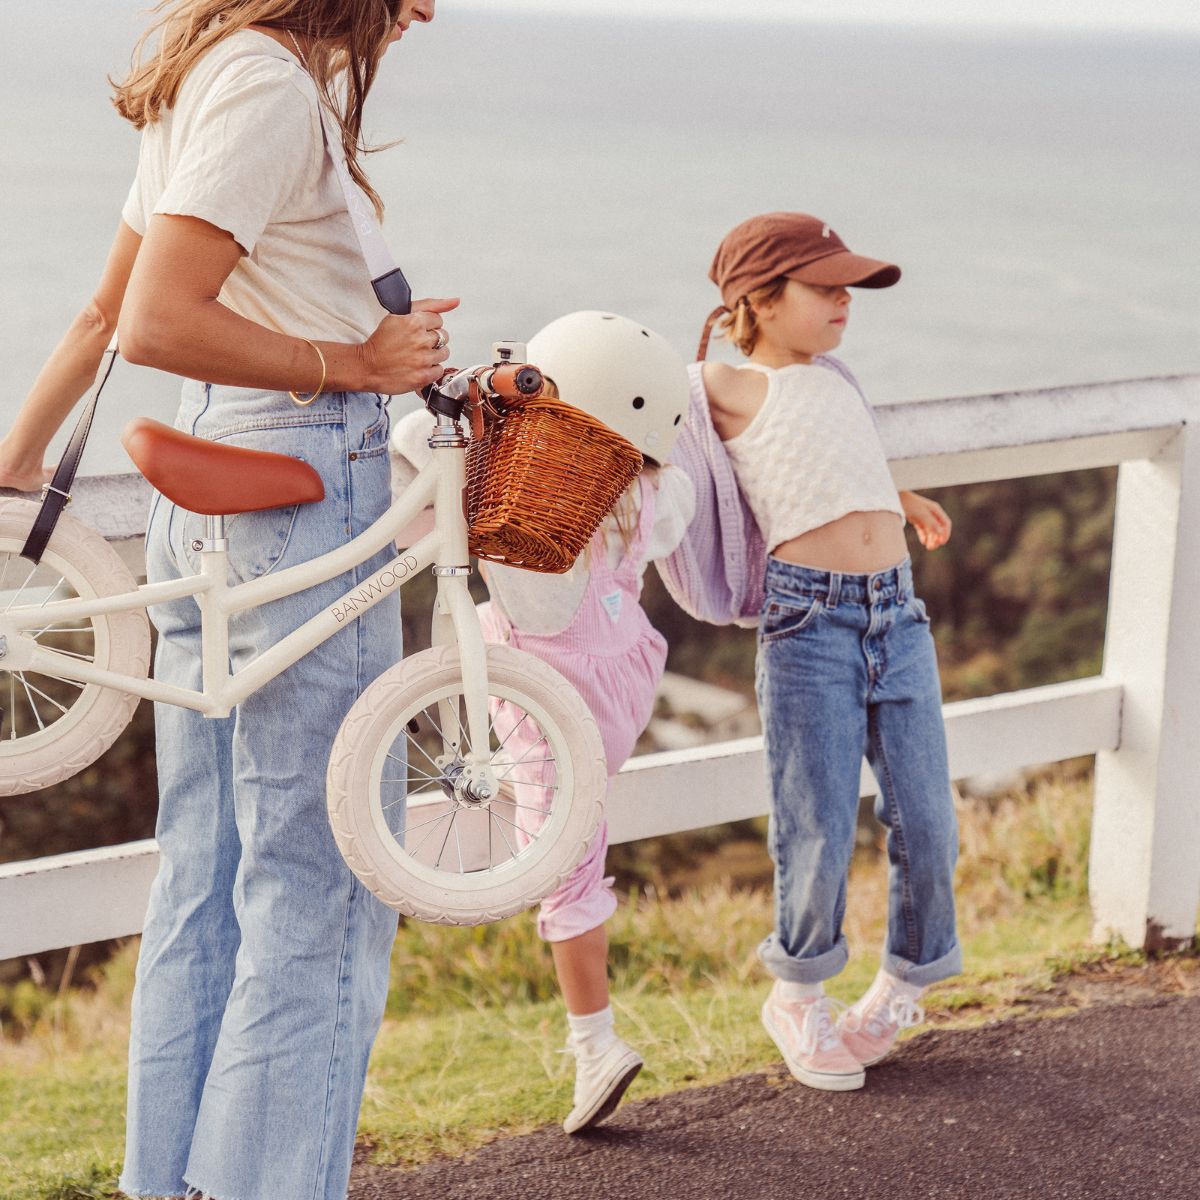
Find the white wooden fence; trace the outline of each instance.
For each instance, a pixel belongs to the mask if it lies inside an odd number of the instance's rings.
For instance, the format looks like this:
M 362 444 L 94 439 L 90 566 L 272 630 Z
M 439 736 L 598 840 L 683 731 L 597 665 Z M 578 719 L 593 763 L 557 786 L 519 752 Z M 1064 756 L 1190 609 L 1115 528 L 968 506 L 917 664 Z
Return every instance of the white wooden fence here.
M 1095 938 L 1118 934 L 1133 946 L 1170 947 L 1194 937 L 1200 900 L 1200 632 L 1192 607 L 1200 593 L 1200 374 L 900 404 L 880 408 L 878 420 L 899 486 L 933 487 L 1119 464 L 1116 525 L 1103 671 L 1099 677 L 945 705 L 952 773 L 959 778 L 1097 754 L 1090 873 Z M 155 844 L 150 840 L 0 866 L 0 959 L 139 932 L 157 860 Z M 610 837 L 618 843 L 762 815 L 768 809 L 759 738 L 632 759 L 616 782 L 609 804 Z M 73 512 L 98 527 L 138 571 L 148 488 L 133 475 L 82 480 Z M 874 792 L 874 780 L 863 766 L 862 794 Z

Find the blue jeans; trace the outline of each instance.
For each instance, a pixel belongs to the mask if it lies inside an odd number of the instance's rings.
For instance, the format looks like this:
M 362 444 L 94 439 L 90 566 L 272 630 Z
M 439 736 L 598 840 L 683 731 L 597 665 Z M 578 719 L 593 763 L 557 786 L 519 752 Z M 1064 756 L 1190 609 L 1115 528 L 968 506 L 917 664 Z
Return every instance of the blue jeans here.
M 340 722 L 360 691 L 401 654 L 398 596 L 381 602 L 244 701 L 228 719 L 210 719 L 172 705 L 155 705 L 160 807 L 156 832 L 161 856 L 141 944 L 132 1014 L 126 1156 L 120 1186 L 133 1195 L 177 1196 L 202 1191 L 224 1200 L 340 1200 L 345 1196 L 368 1056 L 383 1015 L 397 916 L 365 890 L 341 859 L 329 829 L 325 803 L 326 766 Z M 188 383 L 176 427 L 214 441 L 293 455 L 312 464 L 326 484 L 324 501 L 227 518 L 230 582 L 241 582 L 312 558 L 361 533 L 390 503 L 387 408 L 374 393 L 329 394 L 300 409 L 286 395 Z M 386 550 L 351 573 L 233 618 L 229 658 L 235 671 L 388 561 Z M 155 674 L 162 681 L 198 689 L 201 685 L 199 608 L 190 598 L 151 609 L 158 635 Z M 204 520 L 157 496 L 146 542 L 148 578 L 160 582 L 198 570 L 191 539 L 204 536 Z
M 935 652 L 924 603 L 914 596 L 910 560 L 872 575 L 828 572 L 769 558 L 756 676 L 771 789 L 770 849 L 775 865 L 775 929 L 758 950 L 769 971 L 780 979 L 815 984 L 841 972 L 849 953 L 842 929 L 848 872 L 855 841 L 861 763 L 865 753 L 879 783 L 875 814 L 886 828 L 890 872 L 888 924 L 883 966 L 896 977 L 923 986 L 961 971 L 961 953 L 955 930 L 953 876 L 958 847 L 957 824 L 951 794 Z

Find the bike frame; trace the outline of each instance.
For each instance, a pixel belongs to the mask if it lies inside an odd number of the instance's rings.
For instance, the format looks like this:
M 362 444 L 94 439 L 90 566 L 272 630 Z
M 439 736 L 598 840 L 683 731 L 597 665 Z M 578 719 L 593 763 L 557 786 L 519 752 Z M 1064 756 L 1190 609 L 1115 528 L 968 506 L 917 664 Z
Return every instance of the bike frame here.
M 210 718 L 228 717 L 233 707 L 430 565 L 438 579 L 431 640 L 436 645 L 458 641 L 471 752 L 463 757 L 480 765 L 489 759 L 486 656 L 480 623 L 466 583 L 470 573 L 465 512 L 466 442 L 456 421 L 437 415 L 431 439 L 433 459 L 375 523 L 345 545 L 309 561 L 232 587 L 227 582 L 227 552 L 222 517 L 209 518 L 208 536 L 201 545 L 201 572 L 175 581 L 141 585 L 134 592 L 91 599 L 53 601 L 0 614 L 0 646 L 5 647 L 5 668 L 34 671 L 82 683 L 111 687 L 150 700 L 193 709 Z M 201 609 L 203 690 L 198 692 L 111 671 L 21 637 L 22 632 L 64 622 L 139 609 L 193 596 Z M 231 616 L 319 585 L 359 565 L 396 540 L 397 535 L 431 504 L 434 510 L 434 528 L 384 567 L 236 672 L 229 671 L 229 625 Z

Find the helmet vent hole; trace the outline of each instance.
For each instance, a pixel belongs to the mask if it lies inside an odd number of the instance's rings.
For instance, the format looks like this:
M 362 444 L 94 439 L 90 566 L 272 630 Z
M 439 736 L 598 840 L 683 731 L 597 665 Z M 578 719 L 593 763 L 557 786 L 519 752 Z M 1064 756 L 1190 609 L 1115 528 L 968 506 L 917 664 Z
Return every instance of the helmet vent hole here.
M 673 425 L 678 425 L 681 420 L 682 414 L 677 414 L 673 421 Z
M 648 338 L 650 337 L 650 335 L 648 331 L 644 329 L 641 330 L 642 335 Z
M 601 319 L 607 321 L 611 321 L 617 318 L 613 315 L 602 315 Z
M 640 409 L 644 407 L 645 403 L 645 399 L 641 396 L 633 397 L 632 404 L 634 409 Z

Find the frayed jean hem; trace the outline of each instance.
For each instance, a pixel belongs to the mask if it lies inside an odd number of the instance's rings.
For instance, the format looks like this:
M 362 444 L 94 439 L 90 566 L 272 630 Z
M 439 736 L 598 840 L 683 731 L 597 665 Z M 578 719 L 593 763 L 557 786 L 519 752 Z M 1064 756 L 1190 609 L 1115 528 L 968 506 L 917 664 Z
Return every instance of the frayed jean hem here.
M 118 1191 L 126 1196 L 151 1200 L 183 1200 L 189 1193 L 186 1183 L 182 1181 L 177 1182 L 168 1187 L 158 1188 L 137 1186 L 126 1182 L 124 1177 L 119 1177 L 117 1185 Z

